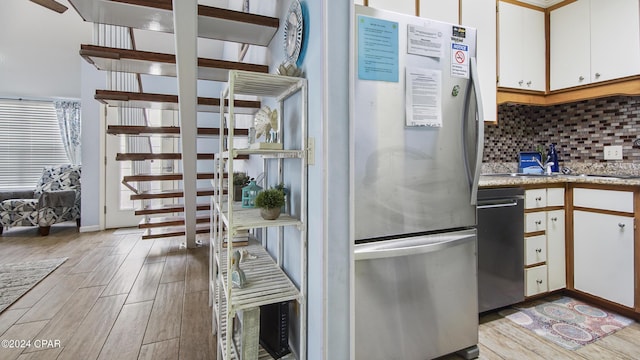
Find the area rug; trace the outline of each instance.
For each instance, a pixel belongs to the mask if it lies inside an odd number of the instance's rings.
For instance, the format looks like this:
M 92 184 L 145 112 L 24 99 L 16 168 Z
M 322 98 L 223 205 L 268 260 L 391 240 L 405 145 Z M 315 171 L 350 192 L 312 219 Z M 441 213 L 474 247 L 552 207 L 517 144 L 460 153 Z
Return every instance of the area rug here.
M 515 307 L 500 311 L 499 314 L 549 340 L 569 350 L 575 350 L 615 332 L 633 323 L 632 320 L 614 313 L 605 311 L 569 297 L 563 296 L 556 296 L 540 300 L 531 301 Z
M 6 264 L 0 264 L 0 313 L 43 279 L 59 266 L 67 260 L 66 256 L 65 258 L 60 258 L 45 260 Z

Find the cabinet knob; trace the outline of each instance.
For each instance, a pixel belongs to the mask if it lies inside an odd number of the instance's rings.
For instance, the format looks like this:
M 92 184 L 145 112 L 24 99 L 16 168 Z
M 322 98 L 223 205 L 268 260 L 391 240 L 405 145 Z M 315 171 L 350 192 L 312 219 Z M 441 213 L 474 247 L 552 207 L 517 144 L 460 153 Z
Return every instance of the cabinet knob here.
M 526 85 L 530 87 L 532 83 L 532 81 L 528 81 L 526 84 L 528 84 Z
M 542 221 L 541 223 L 541 220 L 538 220 L 536 221 L 535 222 L 536 225 L 541 225 Z
M 623 223 L 619 223 L 618 225 L 622 230 L 625 226 L 625 224 Z
M 556 221 L 559 219 L 557 217 L 554 217 L 550 219 L 555 222 Z
M 535 281 L 538 283 L 536 284 L 540 284 L 539 285 L 543 283 L 543 281 L 539 279 Z
M 583 81 L 584 79 L 584 77 L 583 76 L 579 76 L 579 81 Z
M 524 82 L 525 81 L 521 80 L 517 83 L 521 86 L 522 86 Z
M 602 75 L 599 73 L 595 73 L 595 77 L 598 78 Z
M 541 253 L 542 251 L 542 249 L 541 248 L 537 248 L 535 251 L 538 253 Z
M 540 201 L 543 199 L 540 197 L 536 197 L 535 199 L 536 201 Z

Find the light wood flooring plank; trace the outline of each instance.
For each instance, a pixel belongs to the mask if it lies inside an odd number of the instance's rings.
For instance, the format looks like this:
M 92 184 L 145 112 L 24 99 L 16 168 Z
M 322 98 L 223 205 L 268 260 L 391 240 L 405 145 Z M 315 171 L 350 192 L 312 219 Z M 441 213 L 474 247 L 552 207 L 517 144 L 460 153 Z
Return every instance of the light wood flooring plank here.
M 10 360 L 17 359 L 18 357 L 28 345 L 33 346 L 35 345 L 33 343 L 27 344 L 27 341 L 33 340 L 36 336 L 49 321 L 45 320 L 43 321 L 36 321 L 23 324 L 16 324 L 10 327 L 0 338 L 0 343 L 5 344 L 3 340 L 20 340 L 23 342 L 15 343 L 10 343 L 4 346 L 0 346 L 0 359 L 5 360 Z
M 180 339 L 178 338 L 168 340 L 149 344 L 141 346 L 139 357 L 138 356 L 138 360 L 173 360 L 178 359 L 179 353 L 179 347 Z
M 59 283 L 61 279 L 65 276 L 63 272 L 58 272 L 59 268 L 58 268 L 38 283 L 35 287 L 31 289 L 19 299 L 8 308 L 12 310 L 17 309 L 28 309 L 32 307 L 39 301 L 53 288 Z
M 141 235 L 137 234 L 138 235 L 127 235 L 127 238 L 132 238 L 137 239 L 136 243 L 131 250 L 128 255 L 128 259 L 131 258 L 145 258 L 148 254 L 155 240 L 142 240 Z
M 1 335 L 17 322 L 19 318 L 23 316 L 29 308 L 24 309 L 6 310 L 0 313 L 0 335 Z
M 186 252 L 187 251 L 183 250 L 179 252 L 174 252 L 167 254 L 165 264 L 160 282 L 161 283 L 173 282 L 178 281 L 184 281 L 186 274 L 186 269 L 187 259 Z
M 153 263 L 147 263 L 143 265 L 133 286 L 126 301 L 127 304 L 144 301 L 153 300 L 155 297 L 164 266 L 164 262 Z
M 97 269 L 101 268 L 102 263 L 106 258 L 102 249 L 97 246 L 86 252 L 86 253 L 78 263 L 74 267 L 69 270 L 69 274 L 73 274 L 91 272 L 95 271 Z
M 506 360 L 482 344 L 478 344 L 479 352 L 480 352 L 479 359 L 482 360 Z
M 17 323 L 23 323 L 44 320 L 48 320 L 54 317 L 58 311 L 60 311 L 69 300 L 75 291 L 88 275 L 84 274 L 65 275 L 53 289 L 52 289 L 45 295 L 28 311 L 20 319 Z
M 561 359 L 581 360 L 584 359 L 573 352 L 569 351 L 554 343 L 539 336 L 527 329 L 517 326 L 513 326 L 513 323 L 507 319 L 501 319 L 492 322 L 491 327 L 492 328 L 498 331 L 506 338 L 512 339 L 530 351 L 546 359 Z
M 99 360 L 108 360 L 112 359 L 125 360 L 134 360 L 138 358 L 148 320 L 152 309 L 153 301 L 147 301 L 124 305 L 100 353 Z
M 16 360 L 56 360 L 63 349 L 63 347 L 55 347 L 53 348 L 26 353 L 21 354 Z
M 618 353 L 600 345 L 599 342 L 596 342 L 591 344 L 587 345 L 575 350 L 575 353 L 581 356 L 586 359 L 590 360 L 594 360 L 615 359 L 620 360 L 626 359 L 622 355 Z M 626 358 L 627 359 L 631 358 Z
M 521 359 L 525 358 L 527 359 L 544 360 L 545 358 L 534 353 L 511 338 L 505 338 L 505 336 L 493 328 L 485 327 L 479 334 L 479 342 L 496 353 L 498 355 L 506 359 Z
M 185 287 L 184 282 L 172 282 L 159 285 L 151 314 L 143 342 L 143 344 L 147 344 L 180 337 L 180 331 L 182 320 L 183 303 Z
M 617 353 L 622 357 L 632 359 L 640 359 L 640 349 L 634 346 L 634 344 L 640 342 L 640 338 L 636 338 L 634 342 L 631 342 L 618 336 L 610 335 L 598 340 L 598 345 L 606 348 Z
M 96 271 L 91 272 L 87 277 L 81 287 L 88 287 L 101 286 L 108 285 L 111 280 L 117 272 L 126 258 L 126 254 L 119 254 L 107 256 L 101 261 L 100 265 L 96 269 Z
M 135 235 L 132 234 L 128 235 L 112 235 L 119 238 L 118 244 L 114 246 L 108 254 L 109 255 L 128 255 L 136 244 L 140 239 L 140 235 Z
M 90 288 L 83 288 L 76 290 L 64 307 L 53 317 L 38 335 L 38 339 L 59 340 L 61 344 L 67 344 L 78 328 L 85 317 L 93 307 L 98 299 L 104 288 L 105 287 L 94 287 Z M 41 350 L 33 348 L 24 351 L 27 352 Z
M 187 258 L 186 281 L 186 286 L 185 293 L 196 292 L 208 289 L 208 271 L 209 267 L 208 260 L 208 255 L 205 248 L 203 252 L 203 248 L 191 249 L 187 249 Z
M 132 287 L 144 262 L 144 258 L 136 257 L 131 258 L 127 257 L 109 283 L 102 296 L 109 296 L 121 294 L 128 294 Z
M 212 310 L 208 305 L 208 291 L 185 293 L 184 310 L 182 318 L 182 330 L 180 338 L 180 354 L 179 359 L 186 360 L 208 360 L 216 357 L 216 339 L 212 334 L 211 324 Z
M 106 339 L 123 306 L 126 296 L 125 294 L 106 297 L 102 297 L 98 299 L 94 306 L 79 326 L 73 337 L 69 340 L 68 344 L 63 344 L 64 348 L 57 360 L 74 360 L 78 359 L 89 360 L 96 359 L 99 354 Z
M 170 249 L 171 243 L 168 239 L 155 239 L 146 257 L 145 261 L 146 263 L 159 262 L 164 262 L 168 253 Z M 150 239 L 145 241 L 151 241 Z

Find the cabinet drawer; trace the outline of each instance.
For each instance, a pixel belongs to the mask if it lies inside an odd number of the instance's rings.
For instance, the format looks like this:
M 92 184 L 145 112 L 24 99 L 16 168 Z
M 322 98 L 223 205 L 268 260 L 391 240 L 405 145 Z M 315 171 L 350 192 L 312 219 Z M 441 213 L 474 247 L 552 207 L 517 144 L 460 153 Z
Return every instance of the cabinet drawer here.
M 546 212 L 535 212 L 533 213 L 525 213 L 525 233 L 535 232 L 540 231 L 546 231 Z
M 547 195 L 546 193 L 547 189 L 532 189 L 525 191 L 525 209 L 542 208 L 547 206 Z
M 548 291 L 547 277 L 547 265 L 541 265 L 541 266 L 525 269 L 525 296 L 532 296 L 537 294 L 544 293 Z
M 547 191 L 547 206 L 564 206 L 564 188 L 548 188 Z
M 547 258 L 547 252 L 546 235 L 539 235 L 525 238 L 525 266 L 528 266 L 534 264 L 546 262 Z
M 634 212 L 633 201 L 633 192 L 627 191 L 603 190 L 597 189 L 575 188 L 573 190 L 573 207 L 582 207 L 606 210 L 632 213 Z

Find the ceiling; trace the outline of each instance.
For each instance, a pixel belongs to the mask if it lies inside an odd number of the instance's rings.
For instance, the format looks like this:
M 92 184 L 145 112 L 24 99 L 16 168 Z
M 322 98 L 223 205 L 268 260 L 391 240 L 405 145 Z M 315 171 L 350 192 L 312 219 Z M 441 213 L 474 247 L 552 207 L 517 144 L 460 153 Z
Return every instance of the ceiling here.
M 563 1 L 564 0 L 518 0 L 521 2 L 545 8 L 552 6 L 559 3 Z

